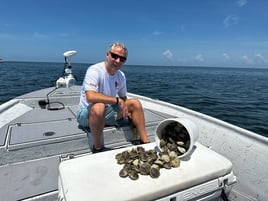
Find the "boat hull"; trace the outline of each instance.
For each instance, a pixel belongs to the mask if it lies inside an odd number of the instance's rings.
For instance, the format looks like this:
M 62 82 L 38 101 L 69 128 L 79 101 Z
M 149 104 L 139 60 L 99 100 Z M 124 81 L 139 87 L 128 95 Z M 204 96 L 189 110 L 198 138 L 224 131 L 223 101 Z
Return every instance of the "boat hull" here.
M 0 106 L 0 183 L 1 187 L 0 196 L 5 201 L 31 199 L 48 200 L 57 200 L 58 192 L 58 186 L 59 164 L 65 160 L 91 154 L 92 145 L 92 138 L 89 130 L 85 129 L 79 127 L 76 121 L 76 111 L 79 100 L 81 86 L 75 86 L 68 88 L 55 88 L 53 87 L 33 92 L 16 98 Z M 268 184 L 268 178 L 266 175 L 266 169 L 268 166 L 268 141 L 265 137 L 214 118 L 188 109 L 186 108 L 150 98 L 129 93 L 129 98 L 138 98 L 141 102 L 145 111 L 146 127 L 150 140 L 154 143 L 155 135 L 155 130 L 159 123 L 167 118 L 180 118 L 189 119 L 197 125 L 199 130 L 199 135 L 198 142 L 221 155 L 231 161 L 234 174 L 237 178 L 238 182 L 232 189 L 228 199 L 235 200 L 267 200 Z M 104 130 L 103 142 L 107 148 L 114 149 L 132 146 L 139 137 L 127 126 L 126 127 L 106 127 Z

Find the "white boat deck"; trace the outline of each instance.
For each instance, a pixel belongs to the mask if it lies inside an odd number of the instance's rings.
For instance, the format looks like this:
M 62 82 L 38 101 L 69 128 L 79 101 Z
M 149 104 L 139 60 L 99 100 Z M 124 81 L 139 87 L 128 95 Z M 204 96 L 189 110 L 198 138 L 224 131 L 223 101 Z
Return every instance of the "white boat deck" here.
M 55 93 L 50 95 L 51 102 L 60 102 L 64 104 L 64 109 L 56 110 L 49 110 L 40 108 L 38 102 L 44 98 L 44 94 L 48 93 L 54 88 L 50 88 L 21 96 L 16 100 L 12 101 L 6 106 L 2 106 L 2 110 L 0 122 L 2 122 L 0 129 L 0 153 L 1 157 L 0 162 L 0 196 L 2 201 L 19 200 L 37 196 L 43 193 L 51 193 L 52 197 L 57 196 L 58 182 L 58 167 L 61 160 L 83 154 L 91 153 L 92 143 L 92 138 L 87 136 L 87 129 L 80 128 L 76 120 L 76 112 L 79 94 L 76 90 L 58 89 Z M 125 127 L 106 127 L 104 130 L 104 138 L 105 146 L 111 149 L 133 145 L 132 133 L 128 125 Z M 160 121 L 169 116 L 155 111 L 146 109 L 145 114 L 147 129 L 151 140 L 154 140 L 153 132 L 156 126 Z M 55 103 L 53 107 L 61 107 L 61 105 Z M 67 99 L 70 95 L 74 97 L 71 99 Z M 2 181 L 11 181 L 7 183 Z
M 87 130 L 78 127 L 76 120 L 76 108 L 79 100 L 80 92 L 80 86 L 74 86 L 70 88 L 49 88 L 23 95 L 0 106 L 0 195 L 1 201 L 27 200 L 50 201 L 56 201 L 58 194 L 58 179 L 59 171 L 58 167 L 61 161 L 71 158 L 76 158 L 82 155 L 87 155 L 91 153 L 92 139 L 87 137 Z M 253 200 L 267 200 L 268 184 L 268 180 L 266 171 L 268 164 L 267 146 L 268 142 L 267 138 L 263 137 L 241 128 L 229 124 L 205 115 L 177 106 L 143 97 L 130 94 L 130 96 L 139 98 L 142 102 L 145 113 L 146 127 L 150 140 L 154 142 L 154 134 L 156 127 L 160 121 L 169 117 L 181 117 L 190 119 L 198 124 L 200 131 L 199 138 L 199 142 L 224 156 L 232 162 L 234 174 L 238 177 L 238 182 L 233 189 L 230 198 L 237 201 L 244 200 L 248 201 Z M 106 127 L 104 130 L 104 142 L 106 147 L 110 149 L 124 148 L 133 145 L 137 136 L 133 134 L 128 126 L 124 127 Z M 47 110 L 45 106 L 39 105 L 40 101 L 46 101 L 49 96 L 50 108 L 55 110 Z

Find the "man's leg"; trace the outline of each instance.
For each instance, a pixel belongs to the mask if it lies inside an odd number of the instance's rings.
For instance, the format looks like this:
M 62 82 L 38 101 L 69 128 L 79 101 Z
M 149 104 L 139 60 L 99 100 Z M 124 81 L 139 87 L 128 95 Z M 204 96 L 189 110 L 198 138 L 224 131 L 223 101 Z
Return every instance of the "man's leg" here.
M 102 148 L 101 139 L 102 139 L 103 131 L 105 124 L 104 118 L 105 108 L 105 104 L 101 103 L 96 103 L 91 106 L 91 110 L 89 112 L 90 117 L 89 118 L 89 123 L 91 132 L 93 137 L 94 145 L 95 149 L 97 150 Z
M 130 113 L 130 117 L 134 125 L 135 125 L 140 136 L 141 141 L 145 143 L 151 142 L 150 141 L 148 138 L 145 127 L 145 123 L 144 112 L 141 104 L 139 100 L 137 99 L 127 99 L 125 103 L 127 104 L 129 115 Z

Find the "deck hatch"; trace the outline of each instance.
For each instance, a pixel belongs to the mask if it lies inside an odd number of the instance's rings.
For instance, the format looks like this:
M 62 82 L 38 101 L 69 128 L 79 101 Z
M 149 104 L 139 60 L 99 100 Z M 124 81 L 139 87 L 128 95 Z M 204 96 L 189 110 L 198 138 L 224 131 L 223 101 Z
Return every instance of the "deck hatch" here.
M 9 132 L 10 137 L 8 149 L 12 149 L 23 148 L 32 146 L 36 145 L 45 144 L 56 142 L 76 139 L 81 138 L 87 136 L 82 130 L 78 128 L 78 124 L 75 119 L 66 119 L 62 120 L 50 122 L 43 122 L 37 123 L 23 124 L 11 126 L 10 133 Z
M 25 123 L 39 122 L 59 120 L 67 118 L 76 118 L 71 111 L 66 108 L 62 110 L 55 110 L 57 111 L 42 109 L 35 109 L 31 111 L 28 112 L 16 120 L 16 122 Z
M 54 156 L 54 157 L 24 162 L 9 165 L 0 167 L 0 180 L 2 183 L 0 193 L 0 197 L 2 201 L 21 200 L 41 194 L 57 190 L 58 170 L 59 162 L 60 164 L 59 158 Z

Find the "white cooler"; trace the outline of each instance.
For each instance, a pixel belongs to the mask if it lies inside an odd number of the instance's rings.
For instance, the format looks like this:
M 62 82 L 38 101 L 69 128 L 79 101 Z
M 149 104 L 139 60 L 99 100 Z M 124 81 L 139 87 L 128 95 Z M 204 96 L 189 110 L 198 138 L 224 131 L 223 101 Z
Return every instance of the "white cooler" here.
M 139 175 L 139 180 L 132 180 L 129 178 L 120 178 L 119 172 L 123 166 L 118 164 L 115 158 L 116 154 L 125 150 L 129 150 L 133 147 L 124 148 L 80 157 L 62 162 L 59 168 L 59 194 L 60 200 L 71 201 L 95 201 L 99 200 L 103 201 L 138 200 L 162 200 L 174 201 L 183 200 L 209 200 L 220 196 L 223 189 L 227 194 L 230 190 L 232 185 L 236 182 L 236 178 L 232 172 L 232 164 L 228 159 L 204 146 L 197 142 L 188 158 L 181 158 L 180 167 L 169 169 L 160 169 L 160 177 L 155 179 L 149 176 Z M 147 150 L 155 148 L 155 143 L 141 145 Z

